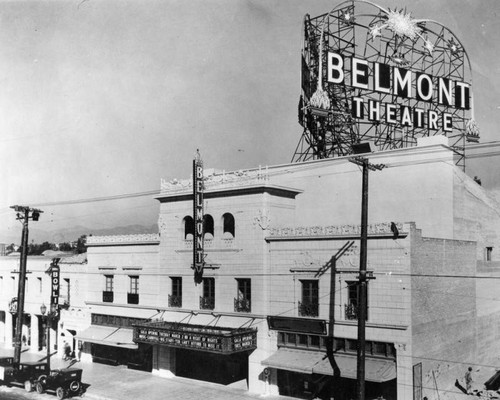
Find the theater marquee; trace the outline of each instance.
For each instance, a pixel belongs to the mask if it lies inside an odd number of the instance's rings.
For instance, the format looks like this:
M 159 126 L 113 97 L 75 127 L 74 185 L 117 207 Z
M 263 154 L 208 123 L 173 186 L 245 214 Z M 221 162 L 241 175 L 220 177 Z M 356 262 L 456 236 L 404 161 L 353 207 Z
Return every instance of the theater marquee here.
M 237 328 L 211 327 L 181 323 L 176 323 L 161 321 L 134 325 L 134 333 L 133 338 L 134 342 L 139 343 L 155 344 L 178 348 L 182 348 L 215 353 L 229 354 L 256 349 L 257 345 L 257 330 L 254 328 Z

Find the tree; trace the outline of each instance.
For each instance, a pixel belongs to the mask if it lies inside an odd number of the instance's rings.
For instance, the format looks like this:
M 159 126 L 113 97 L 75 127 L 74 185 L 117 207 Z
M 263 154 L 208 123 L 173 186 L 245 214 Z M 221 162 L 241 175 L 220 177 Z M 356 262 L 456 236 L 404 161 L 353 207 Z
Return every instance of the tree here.
M 13 243 L 12 243 L 6 247 L 6 252 L 8 253 L 16 251 L 16 249 L 18 246 Z
M 80 254 L 85 253 L 87 248 L 86 243 L 86 241 L 87 235 L 83 235 L 78 238 L 76 246 L 77 253 Z
M 44 251 L 49 250 L 56 250 L 56 248 L 55 244 L 46 241 L 41 244 L 36 244 L 32 242 L 32 243 L 28 245 L 28 255 L 41 255 Z
M 74 250 L 73 245 L 72 247 L 71 243 L 65 242 L 59 244 L 59 250 L 62 251 L 70 251 Z

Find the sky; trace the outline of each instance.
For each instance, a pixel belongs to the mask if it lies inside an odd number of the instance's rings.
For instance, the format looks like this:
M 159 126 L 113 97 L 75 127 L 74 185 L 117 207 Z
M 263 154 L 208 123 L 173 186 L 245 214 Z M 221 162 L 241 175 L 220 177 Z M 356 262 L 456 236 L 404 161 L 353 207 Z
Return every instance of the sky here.
M 16 204 L 38 206 L 45 212 L 32 228 L 54 232 L 76 225 L 99 229 L 136 224 L 148 226 L 157 223 L 159 203 L 151 196 L 120 200 L 53 206 L 47 204 L 64 201 L 96 198 L 160 190 L 160 179 L 189 178 L 194 152 L 199 148 L 207 168 L 235 170 L 290 162 L 303 130 L 297 122 L 297 105 L 300 93 L 300 58 L 303 15 L 317 16 L 330 11 L 339 1 L 315 0 L 100 0 L 0 1 L 0 163 L 0 242 L 21 236 L 21 226 L 9 206 Z M 405 8 L 415 18 L 431 18 L 450 28 L 464 45 L 472 64 L 475 108 L 482 142 L 496 141 L 500 115 L 500 0 L 378 0 L 378 4 L 387 8 Z M 500 156 L 467 161 L 468 175 L 480 175 L 485 188 L 500 189 L 500 177 L 496 173 Z M 54 234 L 53 241 L 68 240 L 63 234 Z

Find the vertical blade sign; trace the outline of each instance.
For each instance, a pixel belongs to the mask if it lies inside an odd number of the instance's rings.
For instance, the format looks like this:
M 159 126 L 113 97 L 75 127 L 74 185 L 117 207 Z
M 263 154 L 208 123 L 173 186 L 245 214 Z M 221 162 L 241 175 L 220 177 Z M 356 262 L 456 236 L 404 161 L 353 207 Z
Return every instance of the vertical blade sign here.
M 203 205 L 204 184 L 203 179 L 203 163 L 198 151 L 193 163 L 193 196 L 194 204 L 193 208 L 194 220 L 193 257 L 193 263 L 195 272 L 194 279 L 196 283 L 201 283 L 202 279 L 204 263 L 203 228 L 203 218 L 204 214 Z
M 56 258 L 52 260 L 51 271 L 51 310 L 58 307 L 59 303 L 60 278 L 60 268 L 58 264 L 59 260 L 60 259 Z

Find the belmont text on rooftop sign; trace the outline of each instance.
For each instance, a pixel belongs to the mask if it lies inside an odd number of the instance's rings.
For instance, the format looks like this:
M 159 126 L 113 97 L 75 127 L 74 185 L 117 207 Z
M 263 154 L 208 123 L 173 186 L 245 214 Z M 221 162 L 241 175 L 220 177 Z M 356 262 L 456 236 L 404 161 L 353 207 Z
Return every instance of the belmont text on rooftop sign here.
M 404 68 L 376 62 L 370 62 L 366 60 L 354 57 L 343 57 L 340 53 L 329 52 L 327 59 L 327 82 L 334 84 L 341 84 L 364 90 L 368 89 L 391 96 L 393 102 L 383 102 L 369 98 L 357 97 L 352 97 L 351 112 L 352 117 L 377 122 L 383 121 L 388 124 L 399 124 L 403 126 L 437 130 L 441 128 L 446 132 L 451 132 L 453 128 L 453 115 L 447 111 L 439 113 L 435 110 L 429 110 L 419 107 L 413 107 L 395 102 L 396 98 L 417 100 L 465 110 L 470 109 L 470 85 L 462 81 L 454 81 L 446 77 L 435 77 L 422 72 L 417 72 Z

